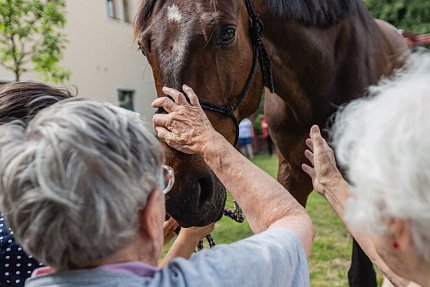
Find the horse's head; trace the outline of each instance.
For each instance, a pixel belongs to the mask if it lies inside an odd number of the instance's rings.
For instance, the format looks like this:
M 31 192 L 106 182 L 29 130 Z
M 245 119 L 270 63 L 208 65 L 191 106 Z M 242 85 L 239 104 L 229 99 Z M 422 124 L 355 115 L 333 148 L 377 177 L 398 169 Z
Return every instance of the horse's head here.
M 163 97 L 162 87 L 167 86 L 181 90 L 182 83 L 192 87 L 201 100 L 220 106 L 236 107 L 233 113 L 235 119 L 225 114 L 207 110 L 207 114 L 214 128 L 233 144 L 235 140 L 237 126 L 233 119 L 240 120 L 257 109 L 263 89 L 262 76 L 260 69 L 255 68 L 255 75 L 250 81 L 249 91 L 242 103 L 240 100 L 252 69 L 253 57 L 253 43 L 250 37 L 250 24 L 248 12 L 244 2 L 228 0 L 159 0 L 144 0 L 136 18 L 136 35 L 140 47 L 151 65 L 158 95 Z M 165 146 L 166 162 L 174 168 L 176 181 L 175 185 L 167 198 L 167 210 L 182 226 L 205 225 L 218 220 L 222 214 L 226 196 L 225 189 L 218 179 L 206 165 L 202 157 L 186 155 Z

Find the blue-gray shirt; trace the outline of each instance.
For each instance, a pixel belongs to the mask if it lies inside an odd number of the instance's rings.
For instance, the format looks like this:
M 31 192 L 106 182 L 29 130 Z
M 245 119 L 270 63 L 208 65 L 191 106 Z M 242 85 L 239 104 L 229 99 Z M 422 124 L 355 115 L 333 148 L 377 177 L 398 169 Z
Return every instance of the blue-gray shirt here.
M 193 255 L 190 260 L 176 259 L 171 262 L 168 267 L 158 270 L 153 277 L 143 277 L 135 275 L 117 273 L 96 269 L 76 270 L 28 279 L 26 283 L 27 287 L 59 287 L 82 286 L 88 287 L 103 286 L 109 287 L 124 286 L 130 287 L 145 286 L 151 287 L 158 286 L 168 287 L 173 286 L 218 286 L 240 286 L 273 287 L 278 286 L 305 287 L 309 286 L 309 276 L 306 257 L 300 241 L 296 235 L 287 229 L 283 228 L 273 228 L 266 231 L 230 245 L 220 245 L 210 250 L 206 250 Z

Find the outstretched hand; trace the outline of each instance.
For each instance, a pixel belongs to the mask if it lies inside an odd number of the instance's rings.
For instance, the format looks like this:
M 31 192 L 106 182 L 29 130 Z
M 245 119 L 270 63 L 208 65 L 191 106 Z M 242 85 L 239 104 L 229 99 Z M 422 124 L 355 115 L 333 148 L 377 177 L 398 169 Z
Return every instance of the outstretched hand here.
M 162 97 L 157 99 L 152 103 L 152 107 L 157 108 L 163 108 L 168 114 L 156 114 L 153 118 L 153 125 L 157 133 L 159 138 L 173 148 L 187 154 L 202 154 L 205 148 L 206 144 L 210 143 L 213 138 L 219 135 L 212 126 L 209 120 L 200 105 L 198 98 L 192 89 L 184 84 L 183 89 L 189 99 L 189 103 L 184 94 L 174 89 L 163 87 L 163 92 L 169 97 Z
M 325 139 L 321 135 L 319 127 L 315 125 L 311 128 L 310 137 L 305 141 L 309 149 L 305 151 L 305 155 L 311 164 L 302 164 L 302 168 L 312 179 L 313 186 L 316 191 L 325 197 L 327 191 L 332 187 L 337 185 L 341 181 L 343 180 L 342 176 L 338 168 L 337 168 L 333 150 L 328 145 Z

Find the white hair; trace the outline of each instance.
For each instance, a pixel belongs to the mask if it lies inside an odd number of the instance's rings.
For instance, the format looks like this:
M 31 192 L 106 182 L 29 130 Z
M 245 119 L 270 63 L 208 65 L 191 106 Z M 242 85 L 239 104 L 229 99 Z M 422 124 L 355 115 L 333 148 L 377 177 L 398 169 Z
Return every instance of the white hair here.
M 0 200 L 5 217 L 17 240 L 32 254 L 39 260 L 58 270 L 66 270 L 86 267 L 91 263 L 115 252 L 133 240 L 139 227 L 139 210 L 145 207 L 148 196 L 153 189 L 160 188 L 163 156 L 160 144 L 152 134 L 146 130 L 138 115 L 110 104 L 81 99 L 74 99 L 60 102 L 40 112 L 27 127 L 19 120 L 0 127 Z
M 410 63 L 392 79 L 382 81 L 380 85 L 370 88 L 369 96 L 352 102 L 338 113 L 332 132 L 333 142 L 339 163 L 346 168 L 348 177 L 351 182 L 352 197 L 348 203 L 346 217 L 351 224 L 372 234 L 382 234 L 387 231 L 386 219 L 393 218 L 404 219 L 410 222 L 414 244 L 425 260 L 430 260 L 430 120 L 430 54 L 422 53 L 411 58 Z

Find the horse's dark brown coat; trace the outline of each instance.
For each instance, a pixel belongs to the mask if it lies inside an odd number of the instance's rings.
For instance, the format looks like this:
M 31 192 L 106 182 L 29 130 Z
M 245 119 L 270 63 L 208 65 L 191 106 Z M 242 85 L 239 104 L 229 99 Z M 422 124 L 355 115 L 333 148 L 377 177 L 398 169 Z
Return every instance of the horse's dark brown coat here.
M 401 62 L 396 59 L 405 52 L 401 37 L 382 24 L 378 25 L 369 15 L 360 0 L 308 0 L 304 1 L 288 0 L 253 0 L 254 7 L 261 16 L 265 25 L 264 41 L 272 60 L 276 94 L 266 93 L 265 109 L 271 132 L 281 152 L 278 180 L 304 205 L 312 188 L 310 180 L 301 170 L 300 165 L 306 161 L 303 154 L 305 148 L 304 141 L 312 124 L 326 125 L 327 120 L 337 107 L 350 100 L 364 95 L 368 86 L 377 83 L 382 76 L 390 74 Z M 242 1 L 222 0 L 148 0 L 143 2 L 136 21 L 136 36 L 152 67 L 158 95 L 162 96 L 161 87 L 168 86 L 179 89 L 183 83 L 193 87 L 201 98 L 216 104 L 235 103 L 246 81 L 252 61 L 252 48 L 249 36 L 249 21 L 246 9 Z M 175 167 L 177 182 L 168 199 L 167 209 L 184 226 L 205 224 L 219 218 L 225 198 L 223 186 L 207 167 L 201 157 L 184 155 L 165 146 L 167 163 Z M 237 118 L 243 118 L 253 113 L 257 108 L 263 93 L 262 75 L 258 69 L 252 89 L 237 114 Z M 234 138 L 234 126 L 228 118 L 208 111 L 208 115 L 215 128 L 231 142 Z M 225 47 L 217 46 L 215 40 L 222 25 L 233 25 L 237 27 L 237 38 L 233 44 Z M 182 23 L 167 20 L 167 9 L 174 6 L 181 12 Z M 177 51 L 178 37 L 186 37 L 184 47 L 185 51 Z

